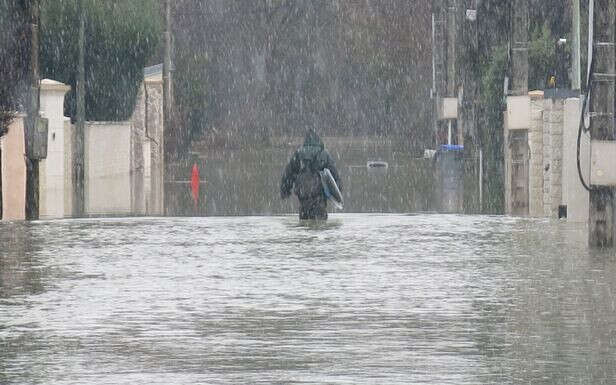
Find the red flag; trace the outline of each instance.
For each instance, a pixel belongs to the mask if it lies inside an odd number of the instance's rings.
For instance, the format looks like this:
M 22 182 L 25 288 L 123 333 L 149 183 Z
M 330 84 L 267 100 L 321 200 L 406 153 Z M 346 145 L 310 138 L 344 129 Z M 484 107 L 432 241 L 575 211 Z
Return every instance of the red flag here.
M 199 183 L 200 185 L 199 171 L 198 167 L 196 163 L 194 163 L 192 168 L 191 179 L 190 185 L 191 185 L 192 198 L 193 198 L 195 210 L 196 211 L 198 206 L 199 192 Z

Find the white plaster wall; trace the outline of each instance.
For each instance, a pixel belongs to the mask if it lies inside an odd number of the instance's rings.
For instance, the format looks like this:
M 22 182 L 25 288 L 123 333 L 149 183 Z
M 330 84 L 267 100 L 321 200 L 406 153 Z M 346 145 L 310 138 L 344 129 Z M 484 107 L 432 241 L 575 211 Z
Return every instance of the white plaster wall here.
M 98 216 L 103 215 L 128 215 L 132 214 L 131 196 L 131 122 L 87 122 L 85 129 L 85 141 L 84 145 L 85 153 L 85 209 L 86 215 Z
M 25 214 L 26 173 L 25 154 L 24 129 L 24 117 L 20 116 L 10 124 L 8 133 L 0 139 L 0 146 L 2 146 L 2 191 L 1 197 L 3 202 L 2 209 L 3 207 L 2 220 L 25 220 Z
M 65 205 L 65 189 L 69 187 L 65 182 L 66 165 L 65 158 L 66 154 L 65 147 L 65 118 L 63 114 L 64 102 L 64 95 L 71 87 L 52 80 L 45 79 L 41 81 L 40 100 L 40 112 L 42 116 L 48 119 L 48 143 L 47 158 L 41 161 L 39 167 L 40 188 L 39 193 L 39 217 L 42 219 L 63 218 L 67 212 Z
M 577 167 L 577 138 L 580 119 L 580 103 L 578 98 L 570 98 L 565 101 L 564 111 L 563 136 L 563 204 L 567 205 L 567 220 L 571 222 L 578 222 L 587 223 L 589 216 L 589 193 L 580 182 Z M 590 141 L 588 133 L 583 133 L 581 138 L 580 153 L 580 163 L 583 176 L 586 183 L 589 183 L 589 161 Z

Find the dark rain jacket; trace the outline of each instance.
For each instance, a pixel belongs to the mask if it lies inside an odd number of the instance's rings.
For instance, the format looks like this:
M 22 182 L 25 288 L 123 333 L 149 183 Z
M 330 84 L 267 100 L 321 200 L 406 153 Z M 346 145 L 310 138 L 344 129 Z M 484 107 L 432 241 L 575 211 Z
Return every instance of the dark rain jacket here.
M 342 190 L 341 182 L 333 159 L 325 148 L 323 143 L 317 134 L 311 130 L 306 136 L 303 144 L 292 156 L 284 171 L 281 182 L 281 197 L 286 198 L 290 196 L 292 191 L 297 196 L 300 202 L 300 219 L 323 219 L 327 218 L 326 206 L 326 199 L 322 187 L 319 172 L 325 168 L 329 169 L 339 188 Z

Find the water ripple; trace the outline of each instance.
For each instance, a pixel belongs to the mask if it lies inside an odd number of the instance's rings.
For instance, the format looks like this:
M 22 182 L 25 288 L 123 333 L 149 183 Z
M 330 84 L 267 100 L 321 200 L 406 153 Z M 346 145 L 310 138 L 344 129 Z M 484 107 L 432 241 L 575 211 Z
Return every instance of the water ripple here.
M 0 384 L 99 384 L 304 383 L 371 384 L 521 384 L 609 384 L 616 376 L 615 258 L 612 252 L 590 252 L 585 246 L 584 229 L 567 223 L 493 216 L 338 214 L 325 223 L 299 222 L 293 217 L 102 219 L 0 224 Z

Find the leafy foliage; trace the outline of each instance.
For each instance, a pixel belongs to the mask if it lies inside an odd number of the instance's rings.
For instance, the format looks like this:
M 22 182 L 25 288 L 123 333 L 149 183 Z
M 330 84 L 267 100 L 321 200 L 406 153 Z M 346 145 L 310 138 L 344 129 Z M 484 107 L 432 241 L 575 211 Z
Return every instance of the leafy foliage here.
M 493 213 L 502 213 L 504 208 L 503 151 L 503 142 L 504 81 L 505 77 L 510 75 L 509 43 L 511 26 L 511 9 L 509 3 L 498 0 L 483 0 L 480 5 L 478 12 L 480 16 L 479 47 L 481 82 L 481 99 L 479 115 L 479 133 L 484 153 L 485 186 L 486 194 L 486 211 Z M 529 89 L 543 89 L 548 87 L 548 80 L 552 75 L 556 75 L 556 87 L 567 87 L 569 83 L 567 72 L 567 46 L 558 48 L 557 44 L 558 38 L 566 38 L 571 24 L 567 6 L 556 0 L 530 0 L 529 41 Z
M 27 2 L 15 0 L 0 0 L 0 136 L 4 135 L 17 110 L 25 103 L 27 82 L 26 76 L 29 61 L 28 47 Z
M 542 89 L 555 86 L 561 88 L 566 88 L 570 86 L 570 80 L 568 72 L 568 68 L 570 65 L 570 55 L 569 51 L 570 47 L 567 44 L 559 45 L 555 43 L 560 38 L 551 31 L 547 22 L 540 28 L 538 28 L 532 32 L 529 47 L 529 89 Z M 554 77 L 555 84 L 550 84 L 550 78 Z
M 86 120 L 122 120 L 128 118 L 132 111 L 146 61 L 155 51 L 159 43 L 161 31 L 161 20 L 158 0 L 107 1 L 85 0 L 41 0 L 41 75 L 72 85 L 72 91 L 67 95 L 65 108 L 70 117 L 75 115 L 75 91 L 78 57 L 78 38 L 80 5 L 84 7 L 86 18 L 85 67 L 86 77 Z

